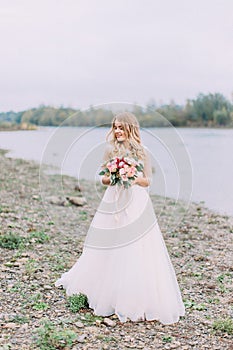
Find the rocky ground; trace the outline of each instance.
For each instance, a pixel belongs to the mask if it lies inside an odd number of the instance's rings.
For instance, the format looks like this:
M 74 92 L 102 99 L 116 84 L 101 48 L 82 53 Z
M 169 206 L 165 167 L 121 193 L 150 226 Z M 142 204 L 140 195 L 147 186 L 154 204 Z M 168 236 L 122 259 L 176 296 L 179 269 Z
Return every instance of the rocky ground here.
M 1 332 L 0 349 L 38 349 L 167 349 L 232 349 L 233 315 L 232 304 L 233 300 L 232 291 L 232 246 L 233 218 L 219 215 L 207 209 L 203 204 L 193 203 L 187 204 L 169 199 L 151 195 L 158 221 L 177 275 L 187 313 L 178 323 L 165 326 L 156 321 L 132 322 L 120 323 L 116 316 L 104 317 L 95 316 L 90 308 L 82 309 L 78 312 L 72 312 L 63 289 L 54 287 L 55 280 L 74 263 L 81 254 L 85 235 L 104 190 L 103 186 L 82 181 L 78 184 L 76 179 L 67 176 L 49 175 L 35 163 L 6 157 L 5 151 L 1 151 L 0 158 L 1 163 L 0 178 L 0 212 L 1 230 L 0 240 L 1 272 Z M 87 203 L 82 206 L 76 206 L 65 198 L 71 196 L 80 197 L 85 196 Z

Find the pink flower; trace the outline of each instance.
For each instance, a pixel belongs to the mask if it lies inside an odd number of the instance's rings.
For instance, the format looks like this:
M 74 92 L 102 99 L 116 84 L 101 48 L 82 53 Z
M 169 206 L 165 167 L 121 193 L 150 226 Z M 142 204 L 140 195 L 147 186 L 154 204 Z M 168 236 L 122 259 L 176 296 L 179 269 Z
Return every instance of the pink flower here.
M 136 173 L 136 169 L 133 167 L 131 167 L 127 173 L 127 176 L 130 177 L 134 177 L 135 173 Z
M 108 167 L 109 171 L 112 172 L 116 172 L 117 169 L 116 165 L 112 164 L 112 165 Z
M 121 168 L 119 171 L 120 175 L 124 175 L 126 172 L 124 168 Z
M 122 175 L 121 177 L 123 181 L 127 181 L 128 179 L 126 175 Z

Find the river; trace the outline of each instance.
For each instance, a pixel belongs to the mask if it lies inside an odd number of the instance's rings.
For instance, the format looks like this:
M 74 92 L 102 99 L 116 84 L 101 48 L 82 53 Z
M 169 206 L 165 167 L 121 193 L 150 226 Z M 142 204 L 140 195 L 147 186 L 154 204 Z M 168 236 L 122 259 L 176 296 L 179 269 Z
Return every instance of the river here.
M 141 132 L 142 142 L 150 151 L 153 169 L 153 181 L 149 193 L 177 199 L 182 199 L 186 201 L 203 202 L 206 206 L 220 214 L 233 215 L 233 163 L 232 159 L 233 149 L 233 129 L 185 128 L 143 128 Z M 105 137 L 108 129 L 104 128 L 67 127 L 60 128 L 51 127 L 41 127 L 37 130 L 29 131 L 0 131 L 0 148 L 11 150 L 6 156 L 34 160 L 41 164 L 49 164 L 56 167 L 53 171 L 74 176 L 80 178 L 98 180 L 98 167 L 102 160 L 102 156 L 105 144 Z

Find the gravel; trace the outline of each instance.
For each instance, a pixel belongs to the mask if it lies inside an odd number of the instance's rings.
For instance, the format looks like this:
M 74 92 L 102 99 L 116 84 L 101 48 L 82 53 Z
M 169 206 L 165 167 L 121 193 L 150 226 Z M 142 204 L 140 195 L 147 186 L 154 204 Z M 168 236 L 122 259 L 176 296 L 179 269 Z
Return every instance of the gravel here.
M 120 323 L 116 315 L 105 317 L 94 316 L 92 309 L 82 309 L 77 313 L 72 313 L 68 306 L 64 289 L 54 287 L 54 283 L 61 273 L 70 268 L 81 254 L 86 233 L 104 190 L 103 186 L 82 180 L 78 183 L 77 179 L 67 176 L 55 175 L 39 167 L 35 162 L 5 157 L 5 151 L 1 149 L 0 196 L 1 246 L 7 240 L 8 248 L 0 247 L 1 265 L 1 285 L 0 289 L 1 301 L 1 329 L 0 348 L 17 350 L 36 349 L 159 349 L 232 349 L 232 277 L 233 273 L 232 260 L 232 246 L 233 218 L 219 214 L 206 208 L 203 203 L 187 203 L 180 201 L 176 203 L 173 199 L 151 195 L 158 221 L 174 266 L 186 308 L 186 314 L 178 323 L 171 325 L 163 325 L 156 321 L 132 322 Z M 51 201 L 52 195 L 64 199 L 71 197 L 85 198 L 83 205 L 78 206 L 66 201 L 57 203 L 55 199 Z M 213 325 L 216 321 L 229 323 L 221 330 L 214 330 Z M 52 334 L 59 334 L 60 341 L 52 339 Z M 45 332 L 48 322 L 52 330 Z M 13 241 L 15 245 L 14 249 L 9 248 Z

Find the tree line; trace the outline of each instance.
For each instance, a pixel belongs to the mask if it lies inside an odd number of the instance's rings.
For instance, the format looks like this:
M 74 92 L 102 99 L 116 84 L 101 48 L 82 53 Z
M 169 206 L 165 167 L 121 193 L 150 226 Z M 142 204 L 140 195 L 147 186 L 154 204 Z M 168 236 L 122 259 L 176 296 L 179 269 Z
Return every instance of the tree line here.
M 157 106 L 155 102 L 150 102 L 144 107 L 134 104 L 130 110 L 135 114 L 139 122 L 142 127 L 164 127 L 172 125 L 178 127 L 233 127 L 233 104 L 220 93 L 208 94 L 200 93 L 196 99 L 188 99 L 184 105 L 179 105 L 172 101 L 168 104 Z M 62 107 L 56 108 L 50 106 L 40 105 L 39 107 L 19 112 L 11 112 L 0 113 L 0 127 L 4 129 L 8 127 L 16 128 L 23 125 L 29 128 L 35 126 L 57 126 L 61 125 L 66 126 L 106 126 L 110 124 L 114 114 L 111 110 L 104 108 L 91 107 L 85 111 Z

